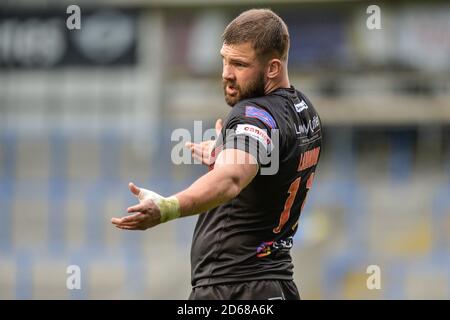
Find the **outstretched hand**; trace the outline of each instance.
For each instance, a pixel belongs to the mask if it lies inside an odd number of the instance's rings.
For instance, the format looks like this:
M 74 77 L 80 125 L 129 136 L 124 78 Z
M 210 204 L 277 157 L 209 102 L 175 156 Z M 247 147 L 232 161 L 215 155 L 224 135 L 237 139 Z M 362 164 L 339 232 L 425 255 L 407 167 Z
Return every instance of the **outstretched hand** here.
M 212 164 L 215 160 L 211 157 L 211 153 L 214 147 L 215 141 L 213 140 L 208 140 L 197 144 L 191 142 L 187 142 L 185 146 L 190 149 L 193 157 L 198 160 L 203 164 L 208 166 Z M 223 126 L 222 120 L 218 119 L 215 124 L 215 128 L 217 137 L 219 136 Z
M 162 197 L 154 192 L 138 187 L 132 183 L 129 183 L 129 189 L 139 200 L 139 204 L 129 207 L 126 212 L 131 214 L 121 218 L 112 218 L 111 222 L 118 228 L 126 230 L 145 230 L 161 223 L 161 213 L 154 201 Z

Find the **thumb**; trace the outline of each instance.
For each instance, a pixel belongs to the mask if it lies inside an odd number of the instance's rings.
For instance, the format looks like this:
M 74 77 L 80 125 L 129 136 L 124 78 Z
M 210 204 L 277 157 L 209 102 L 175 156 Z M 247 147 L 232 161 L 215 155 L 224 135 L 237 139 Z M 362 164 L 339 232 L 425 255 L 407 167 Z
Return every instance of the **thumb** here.
M 218 118 L 215 124 L 215 128 L 217 136 L 219 136 L 221 131 L 223 127 L 223 124 L 222 119 Z
M 136 196 L 139 196 L 140 190 L 141 192 L 140 188 L 139 188 L 131 182 L 129 184 L 129 188 L 132 193 Z

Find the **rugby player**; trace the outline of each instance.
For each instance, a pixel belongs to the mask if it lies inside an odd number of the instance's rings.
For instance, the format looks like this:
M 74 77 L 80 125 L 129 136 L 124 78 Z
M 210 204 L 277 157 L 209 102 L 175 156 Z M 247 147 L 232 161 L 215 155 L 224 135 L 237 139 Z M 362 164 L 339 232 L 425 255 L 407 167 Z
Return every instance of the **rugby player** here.
M 169 197 L 164 197 L 152 191 L 138 187 L 131 183 L 129 187 L 140 203 L 127 209 L 128 216 L 112 219 L 112 223 L 123 230 L 144 230 L 165 222 L 181 217 L 199 214 L 192 241 L 191 258 L 192 290 L 189 299 L 301 299 L 293 278 L 293 266 L 290 250 L 293 245 L 293 237 L 299 226 L 299 219 L 308 191 L 312 185 L 321 150 L 322 135 L 320 118 L 308 98 L 290 83 L 288 75 L 288 55 L 290 40 L 287 26 L 279 16 L 269 9 L 252 9 L 242 13 L 227 26 L 223 34 L 223 44 L 220 52 L 223 62 L 222 78 L 225 101 L 231 108 L 227 119 L 216 121 L 216 129 L 220 134 L 216 140 L 203 142 L 199 144 L 187 143 L 193 156 L 209 166 L 209 171 L 186 189 Z

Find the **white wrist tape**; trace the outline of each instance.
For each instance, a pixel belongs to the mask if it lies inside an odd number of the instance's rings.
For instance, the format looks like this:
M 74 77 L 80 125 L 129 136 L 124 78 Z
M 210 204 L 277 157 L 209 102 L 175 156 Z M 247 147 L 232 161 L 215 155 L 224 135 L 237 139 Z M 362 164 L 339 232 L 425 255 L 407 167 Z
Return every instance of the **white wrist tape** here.
M 146 199 L 151 199 L 156 205 L 159 208 L 161 216 L 160 220 L 162 224 L 163 223 L 180 217 L 180 207 L 178 199 L 174 196 L 166 198 L 152 191 L 146 189 L 140 188 L 140 192 L 138 196 L 138 200 L 142 201 Z

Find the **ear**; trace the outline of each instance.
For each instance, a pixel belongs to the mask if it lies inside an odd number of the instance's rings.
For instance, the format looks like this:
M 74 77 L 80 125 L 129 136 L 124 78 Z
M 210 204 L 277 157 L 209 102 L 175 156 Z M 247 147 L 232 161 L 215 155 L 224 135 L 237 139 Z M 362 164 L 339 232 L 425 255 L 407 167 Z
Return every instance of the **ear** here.
M 272 59 L 268 61 L 267 68 L 267 74 L 266 74 L 269 79 L 272 79 L 278 77 L 282 71 L 282 62 L 278 59 Z

